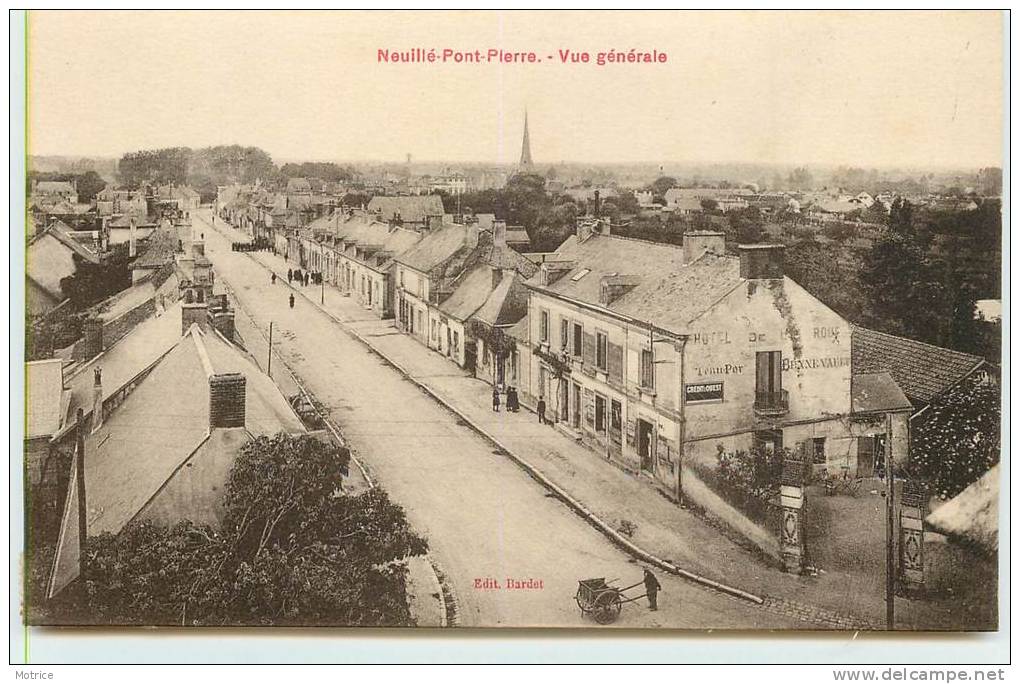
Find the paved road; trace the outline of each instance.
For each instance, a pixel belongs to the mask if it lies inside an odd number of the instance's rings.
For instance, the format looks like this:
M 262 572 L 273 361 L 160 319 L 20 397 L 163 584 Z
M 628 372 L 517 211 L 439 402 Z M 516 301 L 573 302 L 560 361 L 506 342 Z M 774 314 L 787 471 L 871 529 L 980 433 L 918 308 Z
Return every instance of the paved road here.
M 394 500 L 403 505 L 413 526 L 426 536 L 459 601 L 461 626 L 584 626 L 592 624 L 579 617 L 573 598 L 578 578 L 594 576 L 618 577 L 624 586 L 640 580 L 641 568 L 581 520 L 469 428 L 349 335 L 327 316 L 299 295 L 292 310 L 288 305 L 289 288 L 281 281 L 272 286 L 267 272 L 245 254 L 232 252 L 226 238 L 208 223 L 209 211 L 192 212 L 198 230 L 205 230 L 206 249 L 220 281 L 225 281 L 264 332 L 274 321 L 274 347 L 328 409 L 356 451 Z M 797 626 L 750 605 L 658 572 L 663 586 L 658 613 L 649 612 L 643 602 L 625 607 L 617 627 L 740 628 Z M 542 589 L 506 589 L 506 578 L 540 581 Z M 500 588 L 486 588 L 486 578 L 497 582 Z

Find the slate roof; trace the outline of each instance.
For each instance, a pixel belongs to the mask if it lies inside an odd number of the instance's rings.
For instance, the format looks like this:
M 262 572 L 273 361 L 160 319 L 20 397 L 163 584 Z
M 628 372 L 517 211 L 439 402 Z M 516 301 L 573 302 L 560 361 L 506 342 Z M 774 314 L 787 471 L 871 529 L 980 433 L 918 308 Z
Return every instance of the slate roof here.
M 49 295 L 57 302 L 61 301 L 63 297 L 60 280 L 74 274 L 76 269 L 72 254 L 72 250 L 50 233 L 46 232 L 39 235 L 29 244 L 26 254 L 26 277 Z
M 973 544 L 986 551 L 994 553 L 998 550 L 998 508 L 1000 485 L 1000 469 L 998 464 L 952 499 L 945 503 L 930 514 L 925 521 L 931 529 L 951 537 Z
M 624 276 L 638 284 L 604 308 L 641 320 L 678 333 L 686 333 L 690 322 L 711 307 L 743 281 L 739 273 L 739 258 L 706 253 L 690 264 L 685 264 L 683 248 L 679 246 L 600 234 L 595 234 L 582 242 L 572 235 L 557 249 L 554 259 L 571 262 L 571 270 L 549 285 L 541 285 L 542 273 L 538 272 L 527 281 L 528 286 L 539 291 L 544 290 L 597 306 L 603 306 L 600 302 L 602 279 Z
M 513 244 L 526 244 L 530 246 L 531 241 L 529 235 L 525 229 L 521 228 L 508 228 L 506 234 L 507 242 Z
M 522 342 L 526 347 L 530 342 L 530 335 L 529 326 L 530 320 L 527 311 L 522 319 L 507 329 L 506 333 L 511 337 L 519 342 Z
M 492 285 L 492 270 L 489 266 L 480 264 L 471 269 L 453 284 L 454 288 L 450 296 L 439 305 L 439 309 L 444 313 L 460 321 L 466 321 L 484 304 L 493 290 Z
M 443 217 L 444 210 L 441 198 L 437 195 L 420 195 L 418 196 L 376 196 L 371 199 L 367 207 L 369 211 L 378 213 L 381 219 L 388 221 L 398 212 L 403 221 L 419 223 L 424 222 L 426 217 Z
M 523 317 L 527 315 L 528 307 L 528 291 L 519 273 L 510 271 L 504 273 L 502 280 L 499 284 L 490 294 L 480 309 L 475 313 L 474 318 L 492 327 L 509 326 L 516 323 Z
M 473 249 L 477 244 L 478 231 L 476 226 L 467 226 L 459 224 L 450 224 L 435 230 L 428 231 L 418 243 L 396 258 L 397 262 L 423 273 L 429 273 L 443 265 L 464 249 Z
M 853 375 L 851 381 L 851 404 L 853 413 L 882 413 L 908 410 L 912 409 L 912 405 L 888 372 L 878 372 Z
M 88 534 L 118 533 L 176 479 L 186 463 L 204 471 L 200 474 L 189 472 L 185 477 L 191 478 L 182 501 L 171 501 L 182 519 L 213 525 L 218 521 L 209 518 L 223 492 L 233 459 L 249 434 L 304 433 L 303 425 L 277 387 L 241 352 L 213 332 L 202 332 L 196 324 L 160 359 L 151 371 L 86 439 L 85 481 L 88 507 Z M 239 372 L 246 377 L 246 428 L 228 430 L 229 436 L 209 428 L 209 375 Z M 54 569 L 53 588 L 58 591 L 77 575 L 77 563 L 65 560 L 77 558 L 76 506 L 67 506 L 62 523 Z M 103 389 L 108 385 L 104 368 Z
M 59 359 L 49 359 L 25 363 L 26 425 L 26 438 L 55 435 L 63 424 L 64 409 L 68 399 L 63 380 L 63 362 Z
M 916 409 L 920 408 L 958 383 L 985 362 L 980 357 L 893 335 L 872 330 L 854 325 L 852 332 L 852 365 L 854 374 L 887 371 Z

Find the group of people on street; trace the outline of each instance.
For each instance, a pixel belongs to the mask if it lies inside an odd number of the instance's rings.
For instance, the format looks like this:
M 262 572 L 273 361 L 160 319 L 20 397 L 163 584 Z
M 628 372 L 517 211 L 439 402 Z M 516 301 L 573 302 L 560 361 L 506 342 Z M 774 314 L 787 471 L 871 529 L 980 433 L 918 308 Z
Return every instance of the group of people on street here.
M 296 280 L 298 285 L 302 285 L 309 286 L 311 279 L 311 275 L 308 271 L 303 272 L 299 269 L 288 269 L 288 283 L 292 283 Z
M 506 411 L 515 413 L 519 411 L 520 407 L 518 394 L 516 388 L 512 386 L 508 386 L 506 390 Z M 498 387 L 494 387 L 492 394 L 493 411 L 498 413 L 501 402 L 500 392 Z

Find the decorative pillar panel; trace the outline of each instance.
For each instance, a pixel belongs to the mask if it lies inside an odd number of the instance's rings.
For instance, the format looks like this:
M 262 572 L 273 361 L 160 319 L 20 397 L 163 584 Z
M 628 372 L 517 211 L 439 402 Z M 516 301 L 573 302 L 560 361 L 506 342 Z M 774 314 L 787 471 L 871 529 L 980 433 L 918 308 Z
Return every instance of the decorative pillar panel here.
M 899 580 L 902 591 L 908 595 L 914 595 L 922 593 L 924 589 L 924 522 L 927 506 L 927 490 L 923 482 L 907 479 L 904 484 L 899 515 Z
M 787 459 L 783 463 L 780 495 L 781 513 L 780 536 L 780 551 L 785 571 L 799 574 L 804 570 L 805 554 L 805 546 L 803 532 L 803 518 L 805 497 L 804 476 L 804 461 Z

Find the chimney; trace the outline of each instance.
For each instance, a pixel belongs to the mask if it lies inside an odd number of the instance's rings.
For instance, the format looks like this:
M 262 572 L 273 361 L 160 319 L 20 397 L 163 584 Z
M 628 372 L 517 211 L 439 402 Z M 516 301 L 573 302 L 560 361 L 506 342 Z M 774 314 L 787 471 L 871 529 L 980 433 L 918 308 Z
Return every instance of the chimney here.
M 688 231 L 683 234 L 684 263 L 689 264 L 695 261 L 708 252 L 721 256 L 725 254 L 725 233 L 713 231 Z
M 187 333 L 193 324 L 196 324 L 204 331 L 208 329 L 208 307 L 206 303 L 182 303 L 182 336 Z
M 135 217 L 131 215 L 129 223 L 129 257 L 134 259 L 137 255 L 137 222 Z
M 235 313 L 231 310 L 220 310 L 210 315 L 212 325 L 223 337 L 229 341 L 233 341 L 235 330 Z
M 502 249 L 507 249 L 507 226 L 505 221 L 495 221 L 493 224 L 493 242 L 495 248 Z
M 595 189 L 594 194 L 594 208 L 593 215 L 598 218 L 600 209 L 600 191 Z
M 98 366 L 94 371 L 93 399 L 92 418 L 92 432 L 97 431 L 101 426 L 104 419 L 102 378 L 102 369 Z
M 608 306 L 638 285 L 640 281 L 637 276 L 619 275 L 607 275 L 602 278 L 600 284 L 600 304 L 604 306 Z
M 584 216 L 576 218 L 576 235 L 579 242 L 584 242 L 592 236 L 596 232 L 598 232 L 597 222 L 590 217 L 582 217 Z
M 232 428 L 245 426 L 246 401 L 246 377 L 240 373 L 213 374 L 209 379 L 209 394 L 210 398 L 209 419 L 210 430 L 218 428 Z
M 98 355 L 104 350 L 103 329 L 104 324 L 101 318 L 95 316 L 91 316 L 83 322 L 84 348 L 84 359 L 91 359 Z
M 740 257 L 740 277 L 747 279 L 780 279 L 784 277 L 784 245 L 754 244 L 756 245 L 738 245 Z

